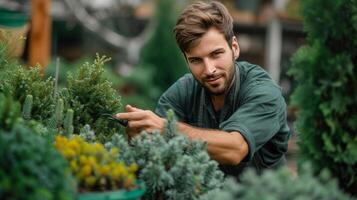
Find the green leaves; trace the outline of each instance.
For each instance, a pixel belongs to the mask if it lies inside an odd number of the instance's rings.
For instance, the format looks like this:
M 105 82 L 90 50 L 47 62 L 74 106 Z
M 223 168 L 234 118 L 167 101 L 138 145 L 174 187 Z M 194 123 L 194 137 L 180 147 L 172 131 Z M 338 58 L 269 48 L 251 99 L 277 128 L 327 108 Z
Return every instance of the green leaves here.
M 7 131 L 11 130 L 14 125 L 21 122 L 22 121 L 21 116 L 20 106 L 19 102 L 14 101 L 10 96 L 0 93 L 0 129 L 7 130 Z

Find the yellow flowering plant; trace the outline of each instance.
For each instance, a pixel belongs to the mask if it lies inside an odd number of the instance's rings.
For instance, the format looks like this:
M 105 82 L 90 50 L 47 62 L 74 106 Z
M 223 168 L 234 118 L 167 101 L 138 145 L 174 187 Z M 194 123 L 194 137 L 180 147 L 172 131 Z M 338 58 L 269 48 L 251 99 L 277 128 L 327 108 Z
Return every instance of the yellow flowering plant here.
M 68 161 L 72 174 L 76 178 L 78 185 L 78 192 L 97 191 L 105 191 L 123 189 L 131 189 L 135 188 L 136 172 L 138 168 L 136 164 L 126 165 L 122 162 L 118 162 L 117 159 L 119 156 L 119 149 L 114 147 L 108 152 L 101 143 L 89 143 L 77 135 L 69 139 L 66 137 L 58 135 L 55 139 L 55 147 Z

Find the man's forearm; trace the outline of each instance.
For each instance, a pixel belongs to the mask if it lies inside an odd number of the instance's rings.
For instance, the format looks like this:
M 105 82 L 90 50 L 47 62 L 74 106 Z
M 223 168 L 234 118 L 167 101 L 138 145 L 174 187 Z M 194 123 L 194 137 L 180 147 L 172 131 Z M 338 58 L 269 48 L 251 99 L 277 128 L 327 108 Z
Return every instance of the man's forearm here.
M 248 153 L 248 144 L 239 132 L 227 132 L 218 130 L 197 128 L 184 123 L 178 122 L 178 130 L 182 133 L 186 135 L 191 139 L 197 139 L 208 143 L 208 152 L 211 158 L 215 160 L 221 164 L 228 164 L 235 165 L 240 163 L 245 157 Z

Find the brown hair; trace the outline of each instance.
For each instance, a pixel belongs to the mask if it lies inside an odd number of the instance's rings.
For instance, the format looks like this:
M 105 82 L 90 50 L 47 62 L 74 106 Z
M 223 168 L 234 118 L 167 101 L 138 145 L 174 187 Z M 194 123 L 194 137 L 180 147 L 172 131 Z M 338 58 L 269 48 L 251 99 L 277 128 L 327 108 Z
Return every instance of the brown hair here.
M 233 21 L 231 16 L 225 6 L 219 2 L 213 1 L 208 3 L 202 2 L 198 2 L 190 5 L 184 9 L 180 15 L 174 28 L 174 32 L 177 44 L 183 53 L 186 52 L 199 43 L 200 39 L 210 28 L 215 27 L 224 35 L 227 42 L 231 46 L 233 35 L 234 37 L 233 28 Z

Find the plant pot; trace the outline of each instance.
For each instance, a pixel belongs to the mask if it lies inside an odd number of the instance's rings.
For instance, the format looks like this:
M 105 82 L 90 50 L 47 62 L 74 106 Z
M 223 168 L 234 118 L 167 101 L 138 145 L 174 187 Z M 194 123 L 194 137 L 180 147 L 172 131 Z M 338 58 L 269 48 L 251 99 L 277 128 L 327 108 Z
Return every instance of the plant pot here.
M 139 187 L 138 189 L 130 190 L 131 191 L 125 190 L 112 191 L 102 192 L 93 192 L 79 193 L 77 196 L 77 200 L 136 200 L 141 198 L 141 196 L 143 196 L 145 192 L 145 186 L 143 182 L 141 182 L 140 184 L 139 182 Z
M 10 53 L 9 57 L 20 57 L 23 53 L 27 34 L 29 30 L 30 25 L 29 24 L 29 15 L 23 12 L 15 11 L 8 10 L 3 8 L 0 8 L 0 42 L 5 42 L 10 49 L 9 48 Z
M 16 28 L 21 27 L 28 23 L 29 19 L 29 15 L 25 12 L 17 11 L 10 10 L 3 8 L 0 7 L 0 26 Z

